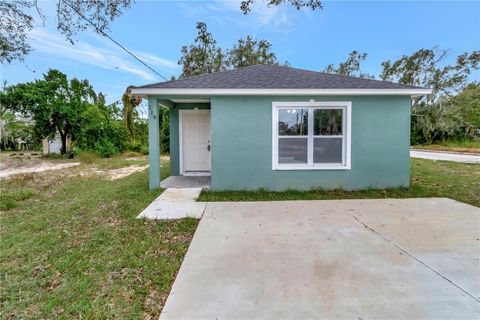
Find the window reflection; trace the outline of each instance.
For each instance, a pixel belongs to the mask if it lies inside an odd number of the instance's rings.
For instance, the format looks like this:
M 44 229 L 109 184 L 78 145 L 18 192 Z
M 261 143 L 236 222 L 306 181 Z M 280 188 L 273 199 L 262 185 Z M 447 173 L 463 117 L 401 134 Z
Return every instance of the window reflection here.
M 295 109 L 280 109 L 278 115 L 278 128 L 280 136 L 299 135 L 307 135 L 308 131 L 308 109 Z

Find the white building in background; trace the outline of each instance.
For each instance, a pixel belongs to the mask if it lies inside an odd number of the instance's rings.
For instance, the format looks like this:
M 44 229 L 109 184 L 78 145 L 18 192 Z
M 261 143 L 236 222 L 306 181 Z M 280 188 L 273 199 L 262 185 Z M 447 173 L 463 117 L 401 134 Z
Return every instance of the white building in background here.
M 62 145 L 60 134 L 57 132 L 54 138 L 50 140 L 46 138 L 42 140 L 42 152 L 45 154 L 53 153 L 57 153 L 60 154 Z M 70 144 L 71 142 L 69 138 L 67 138 L 66 144 L 67 152 L 70 148 Z

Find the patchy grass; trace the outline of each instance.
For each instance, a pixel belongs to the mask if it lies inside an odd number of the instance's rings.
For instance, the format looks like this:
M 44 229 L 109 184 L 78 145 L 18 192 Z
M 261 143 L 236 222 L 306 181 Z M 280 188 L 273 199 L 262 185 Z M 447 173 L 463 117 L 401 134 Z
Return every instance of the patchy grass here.
M 57 155 L 44 155 L 40 152 L 30 152 L 32 151 L 24 152 L 0 151 L 0 162 L 3 168 L 6 168 L 12 166 L 27 165 L 32 164 L 43 161 L 47 161 L 53 163 L 59 163 L 76 162 L 71 159 L 68 159 L 63 156 Z
M 76 156 L 76 160 L 82 163 L 83 164 L 93 164 L 99 161 L 100 161 L 100 157 L 96 154 L 92 152 L 86 151 L 82 151 Z
M 102 158 L 98 160 L 95 164 L 104 169 L 115 169 L 127 166 L 134 165 L 142 166 L 148 164 L 148 158 L 136 160 L 129 160 L 125 158 L 122 156 L 115 156 L 111 158 Z
M 125 157 L 140 157 L 144 156 L 143 154 L 138 152 L 132 151 L 127 151 L 122 154 Z
M 120 154 L 113 156 L 109 158 L 102 158 L 94 153 L 88 152 L 82 152 L 77 156 L 76 160 L 83 164 L 94 165 L 102 169 L 116 169 L 127 166 L 134 165 L 143 166 L 148 164 L 148 157 L 145 157 L 136 159 L 132 159 L 131 154 L 137 155 L 137 153 L 128 153 Z
M 446 197 L 470 204 L 480 207 L 480 165 L 474 164 L 466 164 L 443 161 L 435 161 L 420 159 L 411 159 L 411 184 L 410 188 L 398 188 L 382 190 L 367 190 L 355 191 L 333 190 L 321 190 L 301 191 L 289 190 L 282 192 L 270 192 L 265 190 L 253 191 L 203 191 L 197 201 L 262 201 L 287 200 L 355 199 L 370 198 L 404 198 L 427 197 Z
M 71 155 L 69 154 L 64 155 L 57 153 L 51 153 L 47 154 L 41 154 L 40 157 L 41 159 L 48 160 L 71 160 L 75 158 Z
M 118 154 L 109 158 L 102 158 L 93 152 L 83 151 L 78 154 L 75 158 L 71 159 L 67 158 L 63 155 L 57 154 L 53 154 L 43 155 L 38 152 L 8 152 L 2 151 L 0 154 L 0 162 L 3 168 L 26 166 L 32 166 L 41 162 L 56 163 L 79 162 L 85 166 L 91 166 L 93 165 L 101 169 L 116 169 L 127 166 L 134 165 L 143 166 L 148 164 L 148 156 L 146 156 L 136 152 L 127 152 L 123 154 Z M 161 162 L 169 162 L 169 155 L 162 155 Z
M 419 145 L 411 146 L 415 149 L 422 149 L 440 151 L 452 151 L 456 152 L 475 153 L 480 153 L 480 141 L 471 140 L 451 141 L 447 140 L 437 143 L 439 144 L 427 145 Z
M 3 190 L 0 194 L 0 210 L 7 210 L 16 207 L 18 201 L 22 201 L 27 199 L 33 196 L 36 192 L 36 190 L 30 188 L 20 187 L 12 190 Z
M 137 214 L 153 200 L 161 191 L 148 191 L 148 172 L 135 173 L 125 178 L 113 181 L 92 177 L 72 176 L 65 172 L 57 171 L 41 174 L 28 174 L 1 181 L 2 197 L 0 257 L 1 274 L 0 305 L 0 319 L 40 319 L 53 318 L 76 319 L 153 319 L 157 318 L 198 223 L 196 219 L 185 219 L 174 221 L 158 221 L 136 220 Z M 166 178 L 168 174 L 168 164 L 162 167 L 162 176 Z

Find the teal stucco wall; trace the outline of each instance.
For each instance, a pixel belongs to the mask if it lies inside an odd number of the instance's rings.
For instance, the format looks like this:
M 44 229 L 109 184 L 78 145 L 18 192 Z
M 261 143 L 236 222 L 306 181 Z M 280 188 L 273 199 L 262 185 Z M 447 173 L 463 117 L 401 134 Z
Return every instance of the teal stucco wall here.
M 409 186 L 410 105 L 410 96 L 353 96 L 344 97 L 212 97 L 211 102 L 212 142 L 212 190 L 253 190 L 261 188 L 272 190 L 284 190 L 289 188 L 301 190 L 342 188 L 347 190 Z M 272 170 L 272 101 L 308 101 L 312 99 L 319 101 L 352 101 L 351 170 L 310 170 L 276 171 Z M 171 142 L 172 174 L 178 174 L 178 109 L 173 109 L 171 115 Z
M 170 123 L 170 174 L 173 176 L 180 174 L 179 157 L 179 110 L 183 109 L 185 110 L 198 108 L 199 109 L 210 109 L 210 103 L 174 103 L 170 109 L 169 115 Z

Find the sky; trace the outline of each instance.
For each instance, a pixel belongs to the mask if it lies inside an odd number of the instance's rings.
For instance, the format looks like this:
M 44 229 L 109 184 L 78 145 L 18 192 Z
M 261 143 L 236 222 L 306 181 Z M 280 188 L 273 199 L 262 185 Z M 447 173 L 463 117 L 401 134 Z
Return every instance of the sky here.
M 380 62 L 387 60 L 394 60 L 423 48 L 437 47 L 451 50 L 447 62 L 454 62 L 457 55 L 480 49 L 480 1 L 459 2 L 433 1 L 371 1 L 323 1 L 323 10 L 317 11 L 306 9 L 296 10 L 293 6 L 285 4 L 277 7 L 268 7 L 262 0 L 258 0 L 251 13 L 244 15 L 239 10 L 241 0 L 219 1 L 138 1 L 111 24 L 109 34 L 168 79 L 173 75 L 178 76 L 182 70 L 177 63 L 182 46 L 192 44 L 196 34 L 196 21 L 204 21 L 222 49 L 230 48 L 241 38 L 251 35 L 255 38 L 268 40 L 279 61 L 288 61 L 292 67 L 321 71 L 329 64 L 335 65 L 345 60 L 352 50 L 368 53 L 368 58 L 362 67 L 364 72 L 377 75 L 381 72 Z M 106 94 L 108 103 L 120 100 L 127 85 L 142 85 L 163 80 L 124 52 L 109 40 L 91 31 L 85 31 L 78 34 L 76 43 L 72 45 L 57 31 L 54 10 L 54 1 L 41 1 L 40 6 L 49 19 L 44 24 L 34 13 L 35 21 L 29 42 L 34 50 L 24 61 L 0 66 L 0 80 L 12 84 L 38 79 L 51 68 L 58 69 L 71 78 L 88 79 L 96 91 Z M 471 80 L 480 81 L 480 74 L 474 73 Z

